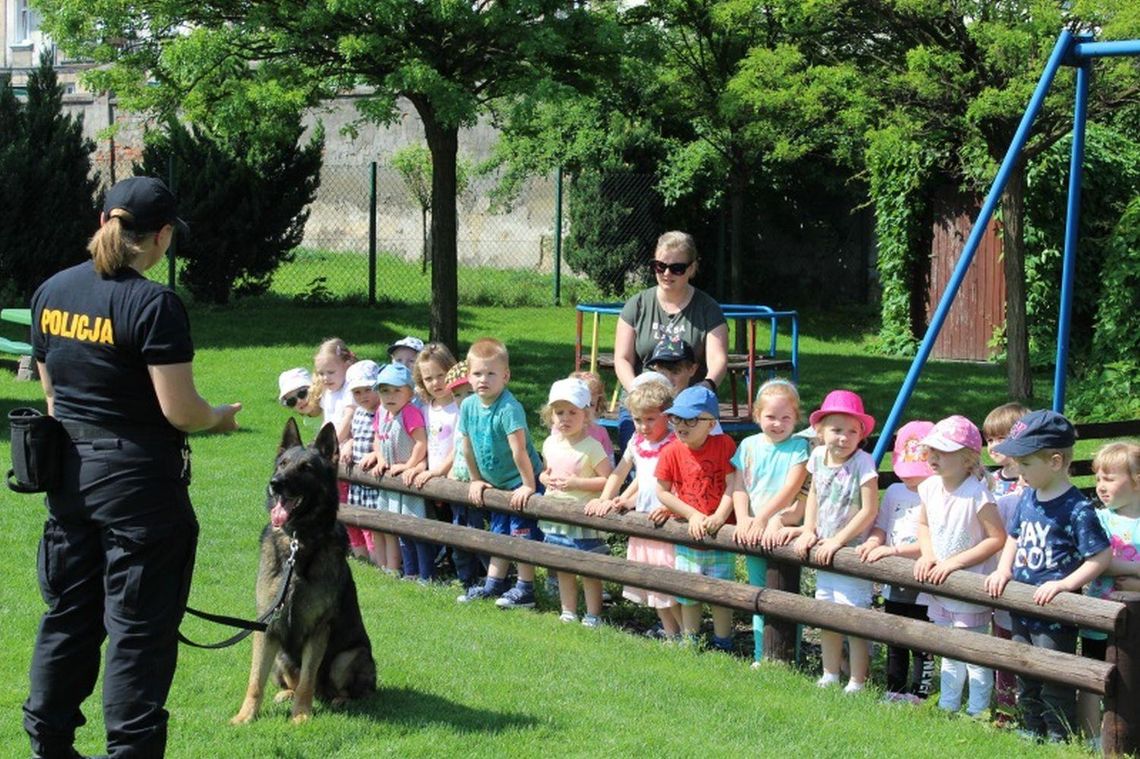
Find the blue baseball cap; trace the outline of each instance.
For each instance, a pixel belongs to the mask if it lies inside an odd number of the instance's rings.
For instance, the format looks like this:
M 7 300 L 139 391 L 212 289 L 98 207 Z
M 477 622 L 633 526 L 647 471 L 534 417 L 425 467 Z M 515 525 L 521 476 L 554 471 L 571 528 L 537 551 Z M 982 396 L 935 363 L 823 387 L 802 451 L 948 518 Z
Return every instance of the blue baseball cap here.
M 993 451 L 1004 456 L 1015 457 L 1026 456 L 1044 449 L 1063 449 L 1072 447 L 1075 443 L 1076 437 L 1075 429 L 1071 422 L 1059 413 L 1051 410 L 1038 410 L 1027 414 L 1014 423 L 1006 439 L 994 447 Z
M 378 375 L 373 385 L 375 388 L 384 385 L 393 386 L 397 387 L 402 386 L 414 387 L 414 383 L 411 372 L 407 367 L 402 364 L 396 363 L 391 363 L 383 366 Z
M 698 417 L 703 413 L 708 415 L 715 420 L 719 418 L 719 403 L 716 395 L 705 386 L 701 385 L 687 388 L 678 393 L 667 412 L 669 415 L 684 419 L 690 419 Z

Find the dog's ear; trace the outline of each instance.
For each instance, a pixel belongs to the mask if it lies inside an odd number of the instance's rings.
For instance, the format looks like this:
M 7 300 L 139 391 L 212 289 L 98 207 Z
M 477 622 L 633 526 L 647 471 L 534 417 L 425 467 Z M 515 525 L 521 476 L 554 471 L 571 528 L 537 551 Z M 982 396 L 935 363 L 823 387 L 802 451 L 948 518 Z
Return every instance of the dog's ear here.
M 322 457 L 335 462 L 338 457 L 338 447 L 336 430 L 334 425 L 330 422 L 325 424 L 321 429 L 313 445 Z
M 302 444 L 298 427 L 294 418 L 290 417 L 286 422 L 284 427 L 283 434 L 278 452 L 278 456 L 286 450 L 290 448 L 301 446 Z

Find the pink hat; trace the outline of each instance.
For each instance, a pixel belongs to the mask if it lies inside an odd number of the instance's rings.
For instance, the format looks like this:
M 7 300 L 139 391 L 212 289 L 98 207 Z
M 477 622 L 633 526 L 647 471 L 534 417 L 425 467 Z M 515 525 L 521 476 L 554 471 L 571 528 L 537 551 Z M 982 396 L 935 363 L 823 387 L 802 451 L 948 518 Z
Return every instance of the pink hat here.
M 922 448 L 922 439 L 932 431 L 935 426 L 931 421 L 912 421 L 902 426 L 896 434 L 894 447 L 891 460 L 893 472 L 900 478 L 919 477 L 928 477 L 933 475 L 933 471 L 927 462 L 925 454 Z
M 922 439 L 921 444 L 942 452 L 953 452 L 963 449 L 969 449 L 979 454 L 982 446 L 981 436 L 976 426 L 968 419 L 959 415 L 953 415 L 938 422 L 931 431 Z
M 808 419 L 813 428 L 820 420 L 830 414 L 843 414 L 855 417 L 860 421 L 864 438 L 870 435 L 875 425 L 875 419 L 870 415 L 865 413 L 862 399 L 856 393 L 846 390 L 834 390 L 827 395 L 820 408 L 813 412 Z

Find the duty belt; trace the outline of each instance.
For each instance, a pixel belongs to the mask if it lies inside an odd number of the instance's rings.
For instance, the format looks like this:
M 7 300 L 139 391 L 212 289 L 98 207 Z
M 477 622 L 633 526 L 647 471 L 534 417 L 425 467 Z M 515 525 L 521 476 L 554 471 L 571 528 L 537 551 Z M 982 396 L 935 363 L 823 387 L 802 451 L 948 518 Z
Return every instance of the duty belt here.
M 67 420 L 60 420 L 72 442 L 87 442 L 95 440 L 119 438 L 139 442 L 166 442 L 181 444 L 185 442 L 185 434 L 173 428 L 165 429 L 138 425 L 120 424 L 97 425 L 92 423 Z

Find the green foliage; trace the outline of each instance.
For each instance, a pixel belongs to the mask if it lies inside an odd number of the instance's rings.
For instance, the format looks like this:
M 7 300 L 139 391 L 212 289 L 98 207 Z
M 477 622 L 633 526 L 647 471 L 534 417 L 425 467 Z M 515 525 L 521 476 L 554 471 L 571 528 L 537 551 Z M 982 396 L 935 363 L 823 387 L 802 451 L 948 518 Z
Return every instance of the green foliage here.
M 916 298 L 921 297 L 924 284 L 922 267 L 927 257 L 921 249 L 921 241 L 925 239 L 921 226 L 926 220 L 927 196 L 932 168 L 930 152 L 910 136 L 912 132 L 903 126 L 879 130 L 872 134 L 866 156 L 870 180 L 869 189 L 875 212 L 875 226 L 878 242 L 877 263 L 879 276 L 881 325 L 875 347 L 878 351 L 891 355 L 912 355 L 917 346 L 917 335 L 923 325 L 916 322 Z
M 1076 372 L 1070 385 L 1071 389 L 1066 399 L 1065 414 L 1075 421 L 1130 421 L 1140 417 L 1140 362 L 1133 357 L 1084 367 Z
M 0 77 L 0 199 L 0 297 L 5 305 L 26 303 L 37 286 L 54 272 L 86 259 L 85 245 L 97 226 L 98 213 L 93 200 L 97 180 L 89 176 L 94 143 L 82 137 L 82 118 L 62 114 L 62 93 L 49 57 L 45 55 L 28 78 L 26 103 L 17 101 L 7 77 Z
M 1134 344 L 1126 339 L 1132 325 L 1140 326 L 1134 309 L 1109 306 L 1112 316 L 1105 316 L 1106 303 L 1129 301 L 1131 290 L 1120 290 L 1133 276 L 1131 260 L 1126 251 L 1137 251 L 1140 216 L 1129 205 L 1140 193 L 1140 135 L 1130 136 L 1120 130 L 1094 123 L 1088 125 L 1082 179 L 1076 282 L 1070 342 L 1071 356 L 1082 363 L 1091 351 L 1100 360 L 1130 355 L 1125 347 Z M 1071 138 L 1064 138 L 1030 164 L 1028 175 L 1026 227 L 1027 314 L 1035 363 L 1047 364 L 1054 361 L 1069 174 Z
M 303 130 L 298 116 L 292 116 L 292 131 L 274 130 L 272 139 L 261 133 L 214 135 L 204 130 L 188 128 L 172 120 L 163 134 L 151 135 L 136 173 L 165 177 L 172 167 L 181 214 L 191 226 L 191 234 L 178 242 L 178 256 L 186 261 L 179 278 L 198 301 L 223 304 L 233 296 L 259 295 L 268 289 L 274 272 L 301 241 L 308 210 L 319 183 L 323 134 L 320 129 L 304 148 L 297 144 Z
M 570 178 L 569 204 L 573 211 L 573 222 L 566 248 L 566 259 L 573 271 L 587 275 L 610 298 L 624 292 L 632 274 L 644 274 L 661 226 L 662 204 L 659 194 L 643 187 L 637 177 L 613 172 L 586 172 Z
M 1135 360 L 1140 354 L 1140 244 L 1140 194 L 1132 198 L 1110 238 L 1102 274 L 1097 279 L 1097 309 L 1093 342 L 1093 354 L 1100 360 Z

